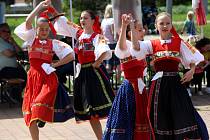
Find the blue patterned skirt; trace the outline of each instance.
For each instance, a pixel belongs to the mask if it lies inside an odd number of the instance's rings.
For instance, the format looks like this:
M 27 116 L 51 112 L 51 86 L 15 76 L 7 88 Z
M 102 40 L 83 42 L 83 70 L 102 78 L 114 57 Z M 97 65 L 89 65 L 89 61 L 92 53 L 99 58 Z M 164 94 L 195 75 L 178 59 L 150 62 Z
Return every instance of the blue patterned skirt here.
M 135 123 L 135 96 L 133 88 L 131 84 L 128 80 L 124 80 L 118 91 L 116 96 L 109 114 L 107 122 L 105 131 L 103 136 L 103 140 L 132 140 L 133 138 Z

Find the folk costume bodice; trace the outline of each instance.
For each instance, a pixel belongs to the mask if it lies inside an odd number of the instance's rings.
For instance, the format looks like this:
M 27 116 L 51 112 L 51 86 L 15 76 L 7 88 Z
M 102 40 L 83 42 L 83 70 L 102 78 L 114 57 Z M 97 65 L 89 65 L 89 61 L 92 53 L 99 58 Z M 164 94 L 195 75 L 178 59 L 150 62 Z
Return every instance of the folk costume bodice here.
M 98 33 L 94 33 L 89 37 L 91 38 L 80 39 L 76 47 L 75 48 L 75 52 L 78 56 L 78 60 L 80 64 L 83 64 L 93 62 L 95 61 L 95 56 L 94 52 L 95 48 L 92 42 L 92 41 L 95 37 L 97 34 Z
M 180 56 L 180 49 L 181 39 L 177 38 L 172 38 L 170 42 L 161 43 L 159 39 L 151 41 L 153 49 L 153 57 L 154 67 L 156 71 L 165 71 L 167 72 L 178 71 L 178 66 L 181 61 Z
M 54 54 L 52 49 L 53 45 L 52 44 L 52 40 L 49 39 L 45 40 L 39 40 L 37 37 L 34 41 L 33 45 L 32 46 L 28 48 L 29 58 L 30 60 L 35 58 L 36 59 L 40 59 L 48 62 L 52 62 L 53 56 Z

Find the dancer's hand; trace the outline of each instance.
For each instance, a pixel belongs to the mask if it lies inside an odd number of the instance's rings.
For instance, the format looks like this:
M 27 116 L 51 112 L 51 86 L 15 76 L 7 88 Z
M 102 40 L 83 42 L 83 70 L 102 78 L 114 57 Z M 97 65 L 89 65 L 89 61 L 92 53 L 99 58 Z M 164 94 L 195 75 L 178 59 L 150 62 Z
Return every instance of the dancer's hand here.
M 125 14 L 124 13 L 121 17 L 122 21 L 122 25 L 128 26 L 126 25 L 130 24 L 131 20 L 130 18 L 131 18 L 129 15 Z
M 132 14 L 128 14 L 128 20 L 130 20 L 130 27 L 132 31 L 134 28 L 134 23 L 135 19 L 134 21 Z
M 92 64 L 93 68 L 99 68 L 101 63 L 99 63 L 96 61 Z
M 43 1 L 40 3 L 42 6 L 42 8 L 47 8 L 51 6 L 51 0 L 47 0 Z
M 194 69 L 190 69 L 189 71 L 184 74 L 182 79 L 181 80 L 182 85 L 183 84 L 192 80 L 193 78 L 194 73 Z

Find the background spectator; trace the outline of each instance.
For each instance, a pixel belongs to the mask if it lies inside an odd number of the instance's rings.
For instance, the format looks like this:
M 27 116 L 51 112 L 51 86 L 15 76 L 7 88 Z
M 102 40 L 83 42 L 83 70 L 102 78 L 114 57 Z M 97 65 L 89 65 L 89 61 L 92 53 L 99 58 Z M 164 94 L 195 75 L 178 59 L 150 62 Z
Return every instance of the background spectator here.
M 199 40 L 196 44 L 196 49 L 197 47 L 204 56 L 205 58 L 205 63 L 204 70 L 206 71 L 207 85 L 206 90 L 205 88 L 206 93 L 210 94 L 210 64 L 209 66 L 210 62 L 210 40 L 209 38 L 205 38 L 205 36 L 203 39 Z
M 9 27 L 7 23 L 2 23 L 4 24 L 0 24 L 0 79 L 10 79 L 19 78 L 24 80 L 26 81 L 22 83 L 21 86 L 15 87 L 10 88 L 10 95 L 14 98 L 20 101 L 22 98 L 21 93 L 25 86 L 27 77 L 26 72 L 23 68 L 23 67 L 18 64 L 17 59 L 17 54 L 22 51 L 20 47 L 17 44 L 11 35 L 11 32 Z
M 194 12 L 192 11 L 188 11 L 186 20 L 184 21 L 184 25 L 181 31 L 181 34 L 185 33 L 185 32 L 189 35 L 195 35 L 196 34 L 196 30 L 194 20 Z
M 105 37 L 109 46 L 112 51 L 113 52 L 116 46 L 116 41 L 114 39 L 114 21 L 112 11 L 112 4 L 111 6 L 110 4 L 106 6 L 105 10 L 104 19 L 102 20 L 101 27 L 103 34 Z M 106 65 L 107 71 L 110 72 L 114 70 L 116 70 L 116 74 L 117 82 L 120 83 L 121 76 L 120 63 L 119 59 L 118 59 L 114 53 L 112 53 L 112 58 L 108 60 L 105 61 Z
M 150 6 L 152 7 L 145 6 L 142 8 L 143 16 L 143 24 L 145 31 L 146 34 L 156 34 L 157 32 L 157 31 L 155 27 L 155 20 L 158 13 L 158 11 L 156 7 L 157 6 Z

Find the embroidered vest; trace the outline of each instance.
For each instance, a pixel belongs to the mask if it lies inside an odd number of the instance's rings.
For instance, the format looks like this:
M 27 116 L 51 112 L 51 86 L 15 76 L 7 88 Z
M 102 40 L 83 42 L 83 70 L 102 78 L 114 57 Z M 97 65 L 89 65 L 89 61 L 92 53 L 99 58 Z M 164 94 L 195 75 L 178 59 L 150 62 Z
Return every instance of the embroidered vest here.
M 32 46 L 33 47 L 28 48 L 29 58 L 30 59 L 35 58 L 45 60 L 51 62 L 54 54 L 52 50 L 53 45 L 52 44 L 52 40 L 47 39 L 45 43 L 41 43 L 39 39 L 36 38 Z
M 95 47 L 94 47 L 92 42 L 93 40 L 97 34 L 98 33 L 94 33 L 89 37 L 91 38 L 87 38 L 79 40 L 79 41 L 74 49 L 76 54 L 78 54 L 78 60 L 80 64 L 83 64 L 93 62 L 95 61 L 95 55 L 94 53 Z
M 178 71 L 178 66 L 180 62 L 180 49 L 181 39 L 172 37 L 171 39 L 171 43 L 165 43 L 161 45 L 161 43 L 159 39 L 151 41 L 153 49 L 153 60 L 154 66 L 156 71 Z

